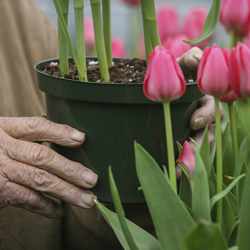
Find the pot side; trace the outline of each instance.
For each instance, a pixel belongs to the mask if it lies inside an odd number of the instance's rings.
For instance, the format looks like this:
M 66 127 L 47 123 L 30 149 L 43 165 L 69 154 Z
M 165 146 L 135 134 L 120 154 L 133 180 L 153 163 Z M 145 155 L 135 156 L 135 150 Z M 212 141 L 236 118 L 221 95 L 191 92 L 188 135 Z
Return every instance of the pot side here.
M 35 67 L 37 73 L 39 89 L 45 92 L 46 97 L 47 115 L 49 119 L 57 123 L 67 124 L 86 134 L 86 140 L 83 145 L 77 148 L 69 148 L 53 144 L 52 148 L 62 155 L 71 160 L 76 161 L 91 169 L 99 175 L 98 183 L 92 191 L 98 198 L 102 202 L 112 203 L 112 199 L 110 189 L 108 175 L 108 169 L 110 165 L 123 203 L 146 203 L 142 191 L 137 190 L 140 186 L 136 173 L 135 167 L 134 148 L 134 141 L 143 146 L 157 162 L 159 166 L 168 165 L 164 123 L 163 107 L 161 103 L 154 102 L 146 98 L 143 92 L 142 84 L 121 84 L 99 83 L 83 82 L 46 75 L 40 71 L 52 62 L 58 62 L 58 58 L 39 62 Z M 192 135 L 192 131 L 189 127 L 189 120 L 193 112 L 198 106 L 197 100 L 204 95 L 199 91 L 196 83 L 187 85 L 185 94 L 178 100 L 171 102 L 171 113 L 173 132 L 173 140 L 182 143 Z M 174 142 L 176 158 L 178 156 L 178 152 L 176 144 Z

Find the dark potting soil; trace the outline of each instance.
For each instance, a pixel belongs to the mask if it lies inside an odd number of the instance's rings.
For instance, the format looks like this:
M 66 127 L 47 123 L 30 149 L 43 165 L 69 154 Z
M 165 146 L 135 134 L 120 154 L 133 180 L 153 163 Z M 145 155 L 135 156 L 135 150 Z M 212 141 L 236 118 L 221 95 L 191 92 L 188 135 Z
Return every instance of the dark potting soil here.
M 115 61 L 113 66 L 109 68 L 110 79 L 110 83 L 136 83 L 141 84 L 143 83 L 146 71 L 146 61 L 138 58 L 134 58 L 130 60 L 124 59 Z M 87 72 L 88 82 L 102 82 L 100 73 L 99 64 L 95 64 L 91 59 L 86 61 L 87 68 Z M 42 71 L 43 73 L 59 77 L 61 77 L 60 68 L 59 64 L 53 64 L 45 66 L 45 69 Z M 69 62 L 69 73 L 63 77 L 70 79 L 79 80 L 77 68 L 73 62 Z M 185 75 L 186 81 L 187 83 L 195 81 L 194 77 L 189 75 Z

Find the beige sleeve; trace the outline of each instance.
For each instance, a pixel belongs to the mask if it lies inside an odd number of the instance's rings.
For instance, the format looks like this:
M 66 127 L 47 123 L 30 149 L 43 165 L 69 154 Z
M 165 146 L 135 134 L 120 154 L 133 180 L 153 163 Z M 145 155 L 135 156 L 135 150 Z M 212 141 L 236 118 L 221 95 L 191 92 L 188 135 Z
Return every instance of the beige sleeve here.
M 36 73 L 33 67 L 36 62 L 50 58 L 56 58 L 58 53 L 57 46 L 57 34 L 56 29 L 45 13 L 40 9 L 33 0 L 0 0 L 0 24 L 1 22 L 0 36 L 0 116 L 39 116 L 45 113 L 45 106 L 44 95 L 37 87 Z

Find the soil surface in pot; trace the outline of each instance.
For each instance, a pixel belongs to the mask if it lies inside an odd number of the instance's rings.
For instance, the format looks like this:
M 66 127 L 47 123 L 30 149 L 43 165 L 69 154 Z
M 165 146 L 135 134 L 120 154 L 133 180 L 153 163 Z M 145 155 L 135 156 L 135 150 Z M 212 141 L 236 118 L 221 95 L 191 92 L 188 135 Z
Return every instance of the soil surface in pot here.
M 110 83 L 136 83 L 141 84 L 143 83 L 146 71 L 146 61 L 138 58 L 134 58 L 130 60 L 124 59 L 115 61 L 113 66 L 109 68 L 110 79 Z M 99 64 L 91 60 L 86 60 L 87 68 L 87 72 L 88 82 L 102 82 L 100 73 Z M 45 68 L 42 72 L 46 74 L 61 77 L 60 69 L 60 65 L 56 63 L 52 63 L 52 64 L 45 66 Z M 69 62 L 69 73 L 63 77 L 70 79 L 79 80 L 78 73 L 77 69 L 74 62 Z M 185 75 L 186 81 L 188 83 L 196 81 L 193 76 L 189 75 Z

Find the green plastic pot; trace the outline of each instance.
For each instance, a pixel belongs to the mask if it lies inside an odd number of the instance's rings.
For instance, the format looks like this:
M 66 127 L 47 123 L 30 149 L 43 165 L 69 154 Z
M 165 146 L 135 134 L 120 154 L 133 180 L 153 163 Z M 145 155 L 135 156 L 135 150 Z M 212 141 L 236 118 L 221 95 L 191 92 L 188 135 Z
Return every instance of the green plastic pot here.
M 63 124 L 67 124 L 85 133 L 86 135 L 86 140 L 82 146 L 77 148 L 69 148 L 56 145 L 52 145 L 52 148 L 62 155 L 70 159 L 81 163 L 95 172 L 99 175 L 99 180 L 93 192 L 101 202 L 112 202 L 108 176 L 108 169 L 111 165 L 113 174 L 117 184 L 121 199 L 123 203 L 144 203 L 145 201 L 142 191 L 138 190 L 140 186 L 135 170 L 134 147 L 135 141 L 143 146 L 161 166 L 163 165 L 168 166 L 164 124 L 163 108 L 161 103 L 153 102 L 146 98 L 143 92 L 142 84 L 118 84 L 83 82 L 60 78 L 44 74 L 40 70 L 44 70 L 44 65 L 48 65 L 52 62 L 58 62 L 57 58 L 38 63 L 34 66 L 37 72 L 39 89 L 46 93 L 47 115 L 52 121 Z M 191 131 L 189 127 L 189 120 L 191 115 L 198 105 L 195 101 L 201 98 L 202 94 L 199 90 L 196 83 L 187 85 L 186 93 L 179 99 L 171 103 L 171 109 L 173 133 L 173 140 L 182 143 L 191 136 Z M 175 149 L 176 156 L 178 155 L 177 146 Z

